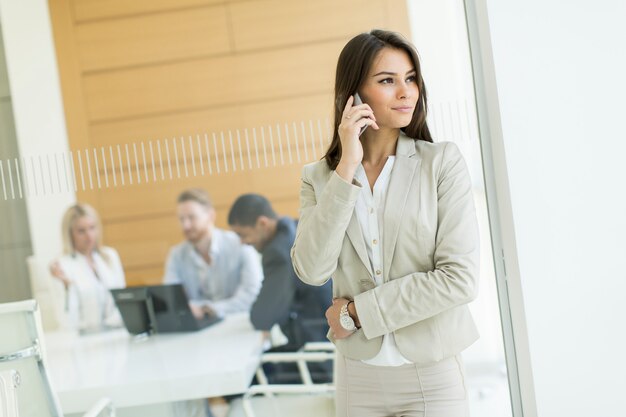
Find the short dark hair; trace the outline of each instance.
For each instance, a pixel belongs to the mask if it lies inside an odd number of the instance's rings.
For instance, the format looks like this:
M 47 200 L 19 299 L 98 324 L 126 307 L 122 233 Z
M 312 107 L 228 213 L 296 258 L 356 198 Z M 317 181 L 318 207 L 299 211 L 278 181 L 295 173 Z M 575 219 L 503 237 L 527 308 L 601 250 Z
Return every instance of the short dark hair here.
M 198 188 L 192 188 L 183 191 L 179 195 L 177 199 L 177 204 L 183 203 L 188 201 L 192 201 L 197 203 L 203 206 L 208 209 L 213 207 L 211 200 L 208 193 L 204 189 Z
M 250 193 L 239 196 L 234 203 L 229 211 L 228 220 L 229 225 L 254 226 L 260 216 L 265 216 L 272 219 L 276 219 L 277 217 L 268 199 L 258 194 L 254 194 Z
M 330 169 L 335 169 L 341 159 L 341 143 L 338 133 L 338 127 L 341 122 L 343 110 L 350 95 L 354 94 L 360 88 L 370 69 L 373 62 L 382 49 L 389 48 L 405 51 L 415 67 L 419 96 L 411 122 L 401 130 L 409 137 L 418 140 L 433 142 L 427 123 L 427 93 L 422 74 L 419 58 L 415 47 L 399 33 L 383 30 L 375 29 L 367 33 L 361 33 L 350 40 L 344 47 L 340 54 L 336 68 L 334 109 L 333 138 L 324 157 Z

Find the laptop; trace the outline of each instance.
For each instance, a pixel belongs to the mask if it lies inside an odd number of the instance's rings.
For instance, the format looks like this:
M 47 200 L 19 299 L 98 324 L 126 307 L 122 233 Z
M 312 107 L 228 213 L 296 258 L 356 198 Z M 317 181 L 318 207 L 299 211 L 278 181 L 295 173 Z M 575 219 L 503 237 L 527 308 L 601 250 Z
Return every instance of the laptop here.
M 221 318 L 214 316 L 205 316 L 201 319 L 196 319 L 189 307 L 188 300 L 182 284 L 170 284 L 114 289 L 110 290 L 122 317 L 125 326 L 129 333 L 136 335 L 143 334 L 181 332 L 197 331 L 219 322 Z

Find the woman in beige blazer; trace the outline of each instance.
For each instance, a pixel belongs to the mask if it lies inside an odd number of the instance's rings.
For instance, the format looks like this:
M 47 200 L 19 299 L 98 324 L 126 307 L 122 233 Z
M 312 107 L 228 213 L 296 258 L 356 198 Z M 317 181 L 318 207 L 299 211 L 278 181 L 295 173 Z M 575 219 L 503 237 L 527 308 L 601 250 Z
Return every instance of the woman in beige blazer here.
M 456 145 L 452 143 L 433 143 L 426 121 L 427 97 L 416 50 L 402 36 L 391 32 L 375 30 L 355 36 L 340 53 L 336 74 L 333 139 L 324 159 L 306 166 L 302 173 L 300 220 L 292 253 L 293 265 L 298 276 L 306 283 L 319 286 L 332 277 L 334 300 L 326 315 L 330 327 L 329 339 L 337 345 L 337 416 L 391 416 L 452 417 L 468 415 L 467 399 L 460 353 L 479 337 L 467 305 L 477 294 L 479 252 L 477 224 L 468 169 Z M 355 103 L 355 92 L 362 98 L 363 104 Z

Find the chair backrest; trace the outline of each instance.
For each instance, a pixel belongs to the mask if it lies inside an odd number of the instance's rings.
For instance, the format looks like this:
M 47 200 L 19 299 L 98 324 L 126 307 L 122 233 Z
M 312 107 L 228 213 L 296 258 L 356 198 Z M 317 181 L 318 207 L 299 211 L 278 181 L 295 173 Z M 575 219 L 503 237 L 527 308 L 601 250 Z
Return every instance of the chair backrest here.
M 0 417 L 19 417 L 17 405 L 17 400 L 16 389 L 19 384 L 19 375 L 16 371 L 11 369 L 11 370 L 0 371 Z
M 15 371 L 15 377 L 19 383 L 15 390 L 20 417 L 63 417 L 58 401 L 52 391 L 46 371 L 44 342 L 40 315 L 37 302 L 33 300 L 19 302 L 0 304 L 0 368 L 0 372 L 10 373 Z
M 63 284 L 52 276 L 49 271 L 48 262 L 34 256 L 29 256 L 26 261 L 28 269 L 33 297 L 38 303 L 42 318 L 42 324 L 45 331 L 50 331 L 69 326 L 68 318 L 64 311 L 66 294 L 63 288 Z
M 335 383 L 314 384 L 305 363 L 320 362 L 331 360 L 335 362 L 336 351 L 334 345 L 328 342 L 306 343 L 298 352 L 276 352 L 263 354 L 261 360 L 262 364 L 257 370 L 257 376 L 258 384 L 250 387 L 240 401 L 232 402 L 227 417 L 284 417 L 296 415 L 300 417 L 330 417 L 335 415 L 334 404 Z M 298 364 L 299 369 L 302 380 L 302 384 L 269 384 L 263 370 L 262 363 L 285 363 L 292 362 Z

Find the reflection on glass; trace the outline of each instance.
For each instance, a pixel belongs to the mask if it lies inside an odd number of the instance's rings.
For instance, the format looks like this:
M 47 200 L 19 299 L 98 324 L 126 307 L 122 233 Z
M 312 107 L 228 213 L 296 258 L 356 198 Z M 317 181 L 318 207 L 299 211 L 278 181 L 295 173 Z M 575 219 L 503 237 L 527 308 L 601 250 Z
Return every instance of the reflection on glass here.
M 111 146 L 48 154 L 39 154 L 18 158 L 0 159 L 0 178 L 2 186 L 0 199 L 11 200 L 117 187 L 137 185 L 209 175 L 240 172 L 264 168 L 306 163 L 317 159 L 324 151 L 329 141 L 328 120 L 324 121 L 327 129 L 322 129 L 322 119 L 279 124 L 224 131 L 192 136 L 127 143 Z
M 87 98 L 81 111 L 88 114 L 83 121 L 91 138 L 66 152 L 19 155 L 16 149 L 4 150 L 0 157 L 0 203 L 32 199 L 45 206 L 47 200 L 59 195 L 77 195 L 95 204 L 103 216 L 103 228 L 108 240 L 118 249 L 124 263 L 127 280 L 133 284 L 156 283 L 162 276 L 166 248 L 179 237 L 171 211 L 173 196 L 193 183 L 219 192 L 218 222 L 223 225 L 228 206 L 235 196 L 251 190 L 272 191 L 280 212 L 297 216 L 297 173 L 302 165 L 322 157 L 330 136 L 328 120 L 316 113 L 274 117 L 270 110 L 261 119 L 249 115 L 263 107 L 276 109 L 279 105 L 297 107 L 303 104 L 287 87 L 279 98 L 252 92 L 248 102 L 222 105 L 236 113 L 246 113 L 252 119 L 223 123 L 227 128 L 209 129 L 187 128 L 184 117 L 177 119 L 185 129 L 183 134 L 168 125 L 177 112 L 220 118 L 221 97 L 218 104 L 158 112 L 132 110 L 127 120 L 117 112 L 115 118 L 95 109 L 93 118 L 86 108 L 99 105 Z M 458 144 L 470 166 L 473 179 L 476 204 L 479 209 L 483 247 L 481 295 L 471 307 L 483 337 L 465 355 L 472 398 L 472 416 L 509 416 L 508 392 L 490 247 L 472 87 L 462 2 L 457 0 L 407 2 L 411 13 L 413 38 L 424 59 L 424 71 L 430 94 L 430 125 L 436 141 L 451 140 Z M 325 45 L 371 28 L 372 22 L 386 23 L 372 18 L 384 15 L 373 2 L 368 10 L 347 12 L 357 24 L 347 30 L 344 20 L 339 26 L 329 22 L 327 38 L 316 29 L 309 37 L 305 27 L 276 26 L 293 31 L 286 34 L 271 33 L 260 37 L 261 30 L 249 30 L 232 42 L 241 48 L 236 55 L 245 57 L 257 37 L 263 48 L 303 60 L 300 49 L 321 50 L 333 60 L 337 57 Z M 122 57 L 119 44 L 110 61 L 104 60 L 104 51 L 75 59 L 87 65 L 78 76 L 85 87 L 106 85 L 110 73 L 128 74 L 142 66 L 176 64 L 181 55 L 160 60 L 140 54 Z M 138 27 L 163 13 L 144 15 L 135 11 L 126 15 L 111 10 L 103 17 L 94 9 L 77 1 L 76 15 L 87 43 L 98 40 L 87 36 L 92 23 L 116 25 L 120 17 Z M 182 61 L 195 62 L 225 53 L 203 51 Z M 286 68 L 295 73 L 291 59 L 272 68 Z M 133 104 L 111 102 L 110 107 L 132 108 Z M 312 78 L 310 72 L 301 77 L 306 80 L 291 88 L 295 90 Z M 326 22 L 328 16 L 315 17 L 309 14 L 306 18 Z M 2 211 L 12 223 L 18 214 Z M 302 12 L 294 8 L 294 21 L 300 21 Z M 56 231 L 61 219 L 48 219 Z M 243 2 L 234 8 L 253 7 L 252 2 Z M 330 95 L 316 85 L 315 95 Z M 230 86 L 232 92 L 245 96 L 251 89 L 241 92 Z M 139 120 L 155 129 L 139 128 Z M 107 92 L 105 87 L 98 97 L 104 100 Z M 294 182 L 284 182 L 286 176 L 294 176 Z M 309 45 L 314 40 L 323 46 Z M 271 84 L 267 90 L 279 89 Z M 310 102 L 326 102 L 316 98 Z M 319 7 L 329 7 L 322 1 Z
M 424 76 L 429 88 L 429 122 L 437 141 L 448 140 L 457 143 L 467 161 L 472 178 L 474 196 L 479 222 L 481 245 L 481 276 L 479 296 L 470 306 L 482 337 L 464 353 L 470 394 L 472 416 L 489 417 L 502 417 L 511 416 L 511 409 L 497 292 L 484 185 L 482 173 L 482 164 L 469 49 L 463 0 L 446 0 L 436 2 L 427 1 L 409 2 L 413 38 L 424 60 Z

